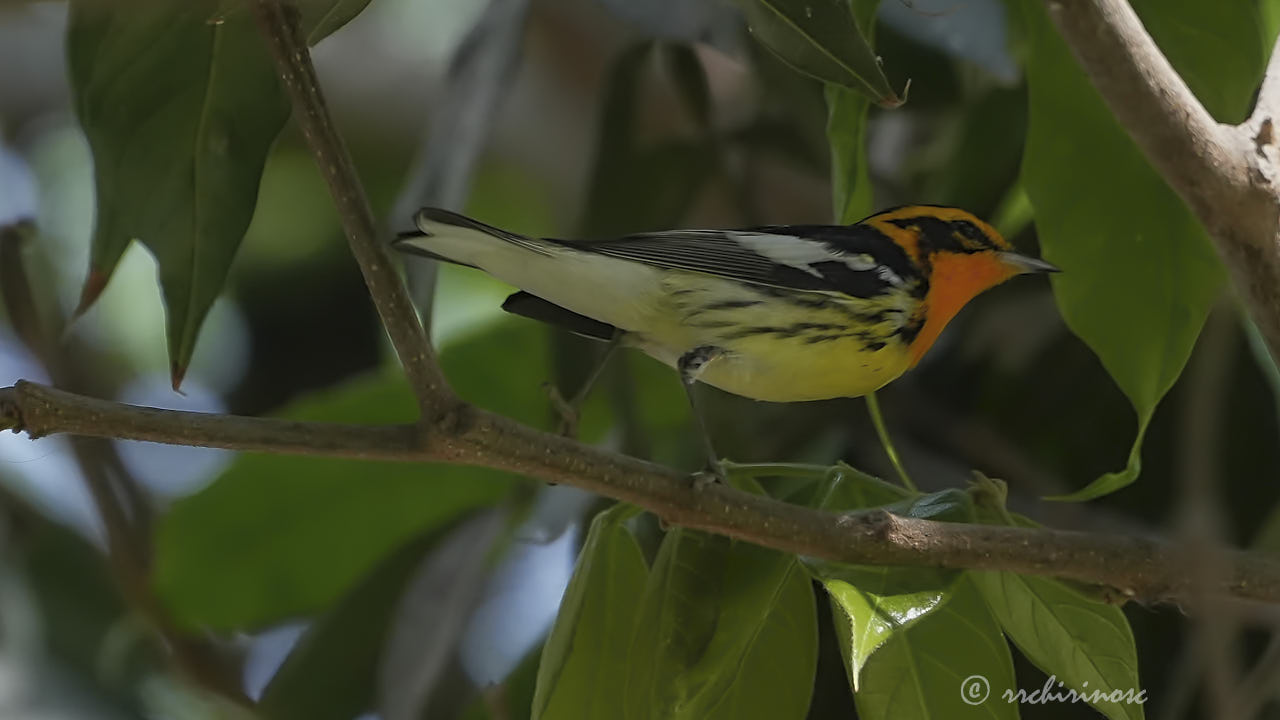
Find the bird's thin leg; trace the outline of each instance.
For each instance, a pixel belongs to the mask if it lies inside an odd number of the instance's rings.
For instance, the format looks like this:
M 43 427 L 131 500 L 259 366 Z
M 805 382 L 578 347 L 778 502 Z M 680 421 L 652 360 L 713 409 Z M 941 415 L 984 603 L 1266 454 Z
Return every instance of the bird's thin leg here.
M 562 417 L 558 430 L 559 434 L 571 437 L 576 436 L 581 407 L 585 402 L 594 386 L 600 378 L 609 361 L 622 344 L 624 333 L 618 329 L 607 343 L 605 349 L 580 388 L 571 399 L 565 400 L 553 386 L 548 389 L 557 410 Z
M 682 355 L 677 364 L 683 386 L 690 404 L 694 421 L 701 436 L 707 464 L 704 472 L 721 481 L 725 480 L 724 470 L 714 449 L 701 408 L 694 393 L 693 386 L 702 370 L 711 362 L 724 354 L 723 349 L 712 346 L 701 346 Z

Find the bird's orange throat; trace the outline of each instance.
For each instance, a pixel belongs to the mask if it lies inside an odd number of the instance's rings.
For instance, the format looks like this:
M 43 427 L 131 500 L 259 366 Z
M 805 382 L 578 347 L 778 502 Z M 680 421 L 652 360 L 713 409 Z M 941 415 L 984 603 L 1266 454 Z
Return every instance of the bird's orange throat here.
M 932 255 L 932 270 L 929 277 L 929 290 L 919 311 L 924 314 L 924 323 L 921 330 L 910 346 L 911 367 L 915 366 L 937 339 L 950 320 L 974 297 L 1018 274 L 1016 269 L 1001 261 L 992 253 L 987 252 L 966 254 L 943 252 Z

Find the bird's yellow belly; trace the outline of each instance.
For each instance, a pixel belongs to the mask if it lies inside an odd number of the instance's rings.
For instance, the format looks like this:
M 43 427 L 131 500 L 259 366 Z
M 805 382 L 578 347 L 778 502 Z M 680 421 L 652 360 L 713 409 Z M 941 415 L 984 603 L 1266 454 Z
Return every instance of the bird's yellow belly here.
M 754 347 L 758 343 L 746 342 L 726 349 L 725 355 L 708 364 L 697 379 L 732 393 L 764 401 L 788 402 L 862 396 L 879 388 L 902 374 L 909 365 L 905 347 L 890 345 L 875 351 L 869 351 L 857 340 L 832 340 L 816 346 L 773 345 L 767 348 Z
M 630 342 L 659 360 L 674 367 L 684 353 L 703 346 L 722 350 L 700 370 L 696 379 L 734 394 L 763 401 L 789 402 L 860 396 L 879 388 L 901 375 L 911 365 L 907 346 L 895 332 L 911 309 L 899 303 L 900 298 L 881 297 L 854 304 L 846 301 L 821 303 L 823 296 L 800 293 L 779 297 L 775 291 L 752 289 L 713 278 L 676 276 L 667 288 L 678 291 L 668 295 L 670 305 L 658 314 L 663 319 L 633 334 Z

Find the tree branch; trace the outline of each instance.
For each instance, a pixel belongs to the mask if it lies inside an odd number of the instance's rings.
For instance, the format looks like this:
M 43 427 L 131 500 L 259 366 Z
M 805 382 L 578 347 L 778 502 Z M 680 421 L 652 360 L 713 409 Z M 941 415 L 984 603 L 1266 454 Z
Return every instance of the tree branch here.
M 1194 212 L 1212 238 L 1237 291 L 1266 340 L 1273 357 L 1280 358 L 1280 208 L 1280 190 L 1274 121 L 1280 114 L 1280 73 L 1274 52 L 1253 117 L 1238 126 L 1220 124 L 1212 118 L 1158 48 L 1126 0 L 1045 0 L 1049 15 L 1106 103 L 1151 163 Z
M 944 523 L 897 516 L 881 509 L 835 514 L 793 505 L 719 485 L 701 487 L 675 471 L 632 458 L 608 453 L 466 406 L 430 430 L 411 425 L 371 427 L 217 415 L 139 407 L 89 398 L 25 381 L 14 386 L 0 389 L 0 427 L 26 432 L 33 437 L 62 433 L 253 451 L 386 460 L 442 462 L 504 469 L 544 481 L 571 485 L 640 506 L 677 525 L 709 531 L 788 552 L 846 563 L 880 565 L 916 565 L 1019 572 L 1112 586 L 1139 600 L 1186 602 L 1194 597 L 1191 577 L 1183 571 L 1183 547 L 1158 540 L 1125 535 Z M 1267 555 L 1224 550 L 1222 572 L 1212 590 L 1215 594 L 1280 603 L 1280 563 Z
M 386 244 L 380 241 L 374 216 L 345 144 L 335 128 L 322 95 L 306 42 L 301 33 L 296 11 L 275 0 L 254 0 L 251 4 L 257 23 L 275 61 L 280 78 L 293 106 L 294 116 L 329 188 L 353 253 L 359 265 L 378 312 L 418 399 L 424 422 L 429 422 L 446 413 L 458 402 L 445 380 L 407 292 L 389 257 Z

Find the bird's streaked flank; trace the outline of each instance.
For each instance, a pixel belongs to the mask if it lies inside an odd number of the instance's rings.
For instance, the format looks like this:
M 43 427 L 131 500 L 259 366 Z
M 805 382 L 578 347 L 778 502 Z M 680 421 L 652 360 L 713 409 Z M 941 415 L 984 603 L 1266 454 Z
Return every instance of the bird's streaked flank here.
M 687 389 L 695 379 L 748 398 L 781 402 L 860 396 L 878 389 L 916 364 L 959 310 L 976 295 L 1018 274 L 1056 271 L 1050 263 L 1015 253 L 995 229 L 968 212 L 954 208 L 916 205 L 886 210 L 850 226 L 799 225 L 727 230 L 675 230 L 594 241 L 531 238 L 495 228 L 450 211 L 426 207 L 414 216 L 418 232 L 404 234 L 394 242 L 398 249 L 480 269 L 520 289 L 504 303 L 504 309 L 590 336 L 634 347 L 679 370 Z

